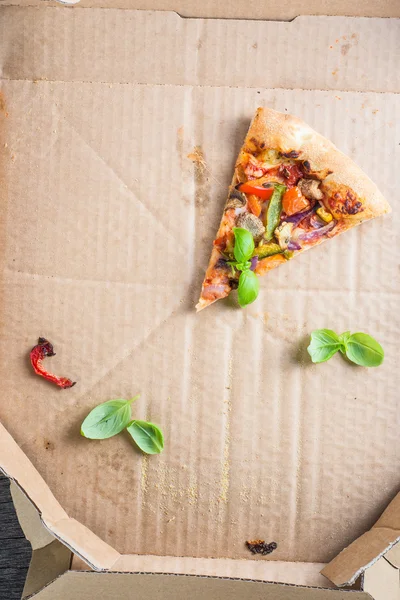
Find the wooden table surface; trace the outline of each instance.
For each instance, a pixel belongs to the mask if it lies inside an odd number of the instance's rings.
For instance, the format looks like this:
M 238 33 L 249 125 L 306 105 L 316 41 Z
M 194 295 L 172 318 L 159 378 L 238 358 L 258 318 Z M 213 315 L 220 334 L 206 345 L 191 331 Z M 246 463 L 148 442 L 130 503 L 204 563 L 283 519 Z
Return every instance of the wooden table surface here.
M 28 567 L 31 556 L 31 547 L 29 542 L 25 539 L 17 518 L 14 509 L 9 490 L 9 480 L 0 475 L 0 600 L 20 600 Z

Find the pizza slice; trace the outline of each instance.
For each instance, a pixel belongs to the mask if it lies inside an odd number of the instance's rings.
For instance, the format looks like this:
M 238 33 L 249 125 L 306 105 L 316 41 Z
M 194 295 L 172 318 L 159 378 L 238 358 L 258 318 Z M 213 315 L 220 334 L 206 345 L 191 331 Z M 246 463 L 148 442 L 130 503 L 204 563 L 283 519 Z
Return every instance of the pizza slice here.
M 258 108 L 249 129 L 237 161 L 231 186 L 218 232 L 216 236 L 197 307 L 198 311 L 226 296 L 234 289 L 238 288 L 239 305 L 243 306 L 255 300 L 258 293 L 258 277 L 309 249 L 367 220 L 389 212 L 390 206 L 375 185 L 353 161 L 342 153 L 329 141 L 296 117 L 265 108 Z

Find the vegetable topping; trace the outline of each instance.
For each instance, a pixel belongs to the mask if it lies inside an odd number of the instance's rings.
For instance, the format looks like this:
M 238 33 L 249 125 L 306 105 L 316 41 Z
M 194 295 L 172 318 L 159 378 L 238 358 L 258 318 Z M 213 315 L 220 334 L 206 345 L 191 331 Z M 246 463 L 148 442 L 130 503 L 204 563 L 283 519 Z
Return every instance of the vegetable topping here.
M 302 193 L 300 187 L 294 186 L 286 191 L 283 197 L 282 207 L 286 215 L 290 216 L 297 213 L 309 208 L 310 204 L 306 197 Z
M 225 219 L 219 230 L 219 237 L 213 242 L 220 256 L 216 255 L 213 270 L 205 281 L 203 295 L 212 300 L 228 294 L 231 289 L 238 288 L 239 305 L 244 306 L 254 301 L 258 294 L 257 276 L 292 258 L 294 254 L 310 244 L 318 243 L 326 236 L 330 236 L 340 218 L 336 213 L 355 214 L 360 208 L 358 199 L 347 194 L 345 198 L 341 187 L 324 180 L 331 172 L 327 169 L 314 171 L 309 161 L 301 159 L 299 151 L 295 150 L 284 152 L 267 148 L 255 139 L 251 139 L 236 165 L 236 186 L 231 188 L 225 208 Z
M 237 227 L 245 229 L 251 233 L 255 241 L 259 241 L 262 237 L 264 233 L 265 229 L 263 223 L 258 217 L 251 213 L 243 213 L 238 217 L 237 222 Z
M 267 213 L 267 219 L 265 231 L 265 236 L 266 241 L 272 240 L 273 236 L 275 230 L 279 224 L 282 210 L 282 199 L 284 194 L 286 190 L 286 186 L 279 184 L 275 184 L 274 191 L 271 198 L 268 208 Z

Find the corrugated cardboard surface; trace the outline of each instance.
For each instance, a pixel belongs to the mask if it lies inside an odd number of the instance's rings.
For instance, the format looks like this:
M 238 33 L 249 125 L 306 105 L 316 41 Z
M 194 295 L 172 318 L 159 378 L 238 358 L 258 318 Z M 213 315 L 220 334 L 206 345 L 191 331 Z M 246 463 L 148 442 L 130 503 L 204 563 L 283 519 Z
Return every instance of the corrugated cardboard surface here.
M 399 39 L 397 21 L 301 18 L 274 31 L 269 23 L 182 21 L 175 15 L 128 11 L 3 8 L 0 52 L 3 77 L 0 139 L 3 213 L 2 260 L 1 404 L 0 417 L 68 513 L 122 553 L 251 559 L 244 540 L 259 537 L 279 542 L 273 560 L 326 562 L 370 526 L 397 491 L 399 461 L 396 350 L 398 324 L 398 218 L 396 208 L 399 148 L 398 114 L 400 85 L 395 68 Z M 367 224 L 264 277 L 258 302 L 242 312 L 232 301 L 219 303 L 196 317 L 193 310 L 231 176 L 233 164 L 255 107 L 262 104 L 299 115 L 337 144 L 367 171 L 394 206 L 393 216 Z M 96 443 L 79 437 L 79 423 L 93 406 L 112 397 L 130 397 L 139 391 L 143 396 L 134 407 L 137 418 L 150 418 L 163 426 L 167 444 L 162 457 L 141 457 L 125 436 Z M 311 366 L 305 351 L 310 330 L 319 327 L 368 331 L 382 341 L 387 355 L 381 369 L 361 370 L 336 357 L 327 365 Z M 27 353 L 40 334 L 53 341 L 58 356 L 50 360 L 52 368 L 79 381 L 72 390 L 60 391 L 31 374 Z M 197 146 L 203 154 L 208 168 L 195 168 L 186 157 Z M 263 89 L 268 86 L 350 89 L 354 92 Z M 287 53 L 297 38 L 296 54 Z
M 164 12 L 54 8 L 43 9 L 12 7 L 4 7 L 0 30 L 1 34 L 0 57 L 4 77 L 14 79 L 127 83 L 181 84 L 194 85 L 275 88 L 303 88 L 307 89 L 391 92 L 400 92 L 399 55 L 400 20 L 333 17 L 300 17 L 289 23 L 207 19 L 182 19 L 177 14 Z
M 383 3 L 376 0 L 365 0 L 361 3 L 350 0 L 337 0 L 333 3 L 326 0 L 282 0 L 277 1 L 251 0 L 244 2 L 233 0 L 222 3 L 211 0 L 204 0 L 200 2 L 193 0 L 151 0 L 151 4 L 148 0 L 65 0 L 69 3 L 75 3 L 74 8 L 89 7 L 106 8 L 140 9 L 147 10 L 150 5 L 153 10 L 174 11 L 185 17 L 199 17 L 210 18 L 290 20 L 300 15 L 337 15 L 371 17 L 400 17 L 399 3 L 395 0 L 387 0 Z M 43 5 L 43 0 L 1 0 L 6 5 L 38 6 Z M 46 0 L 46 5 L 57 6 L 56 1 Z
M 131 600 L 133 589 L 137 600 L 145 600 L 150 597 L 158 596 L 166 600 L 174 600 L 178 598 L 190 598 L 194 600 L 208 600 L 209 598 L 239 600 L 300 600 L 370 600 L 371 596 L 362 592 L 350 592 L 335 590 L 328 590 L 305 588 L 256 582 L 195 577 L 176 577 L 165 575 L 131 574 L 101 574 L 68 572 L 56 580 L 49 586 L 34 596 L 34 600 L 53 600 L 58 597 L 67 600 L 85 600 L 98 597 L 110 600 Z

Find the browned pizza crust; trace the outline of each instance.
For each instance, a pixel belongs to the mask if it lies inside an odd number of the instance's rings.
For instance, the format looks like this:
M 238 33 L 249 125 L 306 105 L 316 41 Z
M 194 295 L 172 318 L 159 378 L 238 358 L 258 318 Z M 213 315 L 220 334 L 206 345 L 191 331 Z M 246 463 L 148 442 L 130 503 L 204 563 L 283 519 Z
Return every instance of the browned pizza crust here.
M 308 177 L 321 180 L 320 190 L 324 193 L 323 203 L 337 221 L 334 230 L 323 237 L 305 245 L 294 252 L 295 256 L 367 220 L 392 211 L 389 204 L 372 181 L 351 159 L 337 149 L 333 143 L 315 131 L 299 118 L 267 108 L 258 108 L 250 126 L 236 164 L 231 190 L 239 183 L 248 181 L 242 167 L 250 155 L 255 155 L 264 149 L 275 149 L 286 157 L 301 162 L 308 171 Z M 215 265 L 221 257 L 219 250 L 213 247 L 209 264 L 203 284 L 199 302 L 196 307 L 198 311 L 219 299 L 228 295 L 232 289 L 232 283 L 227 272 L 222 271 L 215 277 Z M 287 261 L 280 256 L 273 256 L 261 261 L 255 270 L 259 276 Z M 234 209 L 224 210 L 216 240 L 235 225 Z M 273 179 L 279 181 L 279 177 L 274 174 Z
M 245 140 L 244 149 L 259 141 L 267 147 L 276 149 L 284 153 L 296 152 L 299 160 L 308 161 L 313 172 L 328 170 L 332 173 L 326 177 L 321 187 L 322 191 L 338 191 L 338 200 L 336 204 L 329 205 L 329 209 L 335 217 L 348 220 L 352 226 L 385 213 L 391 212 L 390 206 L 377 187 L 363 171 L 347 156 L 338 150 L 334 144 L 311 128 L 302 120 L 294 116 L 278 112 L 268 108 L 258 108 Z M 350 198 L 346 197 L 346 187 L 351 189 L 353 193 Z M 361 206 L 357 207 L 357 202 L 361 202 Z

